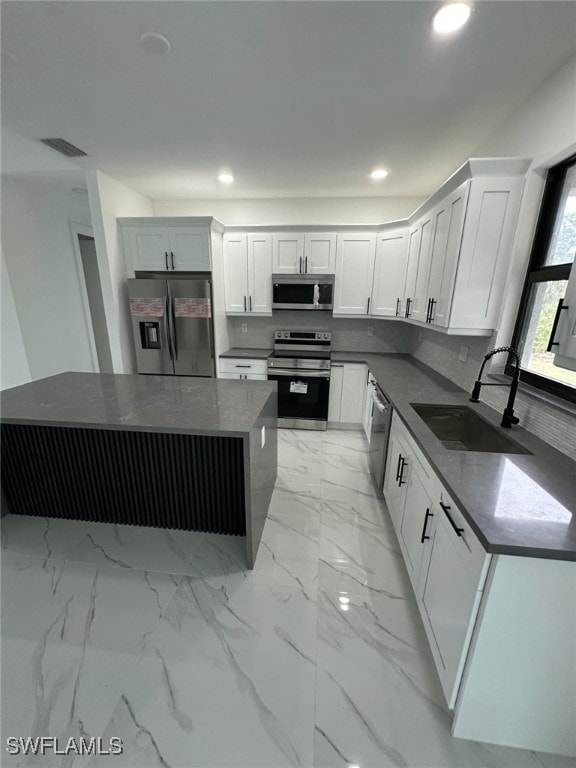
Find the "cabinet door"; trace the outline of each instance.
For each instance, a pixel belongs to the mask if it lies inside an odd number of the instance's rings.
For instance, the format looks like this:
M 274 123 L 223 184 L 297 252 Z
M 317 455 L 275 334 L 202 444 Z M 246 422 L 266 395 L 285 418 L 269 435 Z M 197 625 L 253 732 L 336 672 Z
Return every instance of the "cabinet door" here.
M 226 312 L 234 314 L 243 313 L 247 310 L 248 295 L 247 254 L 247 235 L 242 234 L 225 234 L 223 240 L 224 272 L 224 281 Z
M 336 234 L 330 233 L 306 233 L 304 236 L 304 271 L 310 274 L 334 274 L 336 262 Z
M 432 213 L 429 214 L 420 221 L 420 252 L 419 254 L 414 293 L 414 299 L 410 309 L 412 319 L 426 322 L 428 303 L 428 286 L 430 273 L 432 235 Z
M 410 230 L 408 240 L 408 259 L 404 297 L 404 304 L 400 312 L 407 318 L 411 317 L 411 309 L 414 301 L 418 268 L 418 263 L 420 254 L 421 232 L 420 226 L 416 225 Z
M 211 271 L 210 255 L 209 232 L 206 227 L 168 227 L 168 233 L 170 245 L 171 265 L 175 271 Z M 172 263 L 172 253 L 173 255 L 173 266 Z
M 423 552 L 423 535 L 429 535 L 433 516 L 432 503 L 426 485 L 426 479 L 421 476 L 415 461 L 409 456 L 408 461 L 408 469 L 405 473 L 407 483 L 404 510 L 401 520 L 399 532 L 399 542 L 403 551 L 406 567 L 415 592 L 417 588 Z
M 372 233 L 348 233 L 337 236 L 337 250 L 335 288 L 334 315 L 349 315 L 353 316 L 369 314 L 372 289 L 376 243 L 376 235 Z
M 571 370 L 576 370 L 576 266 L 573 265 L 571 271 L 563 303 L 564 309 L 558 309 L 559 317 L 555 338 L 551 341 L 557 342 L 558 345 L 553 348 L 557 350 L 554 360 L 554 365 Z
M 332 363 L 331 368 L 331 372 L 329 392 L 328 422 L 341 422 L 341 407 L 342 393 L 344 369 L 344 365 L 340 363 Z
M 304 234 L 292 233 L 276 233 L 272 235 L 273 251 L 273 273 L 278 274 L 291 274 L 303 272 L 304 266 Z
M 384 485 L 383 489 L 392 522 L 398 535 L 402 518 L 406 493 L 406 485 L 400 485 L 398 477 L 402 459 L 406 460 L 407 456 L 407 452 L 399 436 L 397 431 L 393 428 L 390 434 L 385 475 Z
M 457 549 L 461 542 L 444 517 L 442 510 L 435 503 L 432 509 L 434 516 L 434 524 L 431 536 L 428 562 L 424 557 L 419 589 L 419 600 L 426 630 L 429 638 L 444 693 L 449 707 L 454 706 L 464 662 L 481 596 L 478 586 L 471 578 Z
M 247 238 L 248 258 L 248 311 L 254 314 L 272 314 L 272 283 L 271 279 L 272 271 L 272 240 L 269 234 L 248 234 Z
M 465 182 L 456 190 L 437 206 L 434 212 L 434 225 L 428 297 L 431 301 L 430 318 L 430 323 L 443 327 L 447 327 L 449 322 L 451 302 L 463 231 L 469 188 L 469 182 Z
M 128 234 L 134 270 L 165 271 L 170 268 L 169 259 L 170 244 L 167 229 L 163 227 L 129 227 Z
M 363 419 L 366 386 L 367 368 L 365 364 L 344 364 L 341 403 L 341 411 L 340 418 L 341 422 L 353 424 L 361 424 Z
M 524 179 L 513 177 L 479 177 L 471 181 L 450 315 L 449 327 L 455 329 L 493 329 L 497 327 L 500 305 L 510 260 L 510 252 L 517 220 Z
M 401 315 L 405 293 L 408 252 L 407 247 L 408 243 L 407 230 L 397 230 L 378 234 L 377 239 L 374 276 L 370 314 L 376 316 L 392 317 Z

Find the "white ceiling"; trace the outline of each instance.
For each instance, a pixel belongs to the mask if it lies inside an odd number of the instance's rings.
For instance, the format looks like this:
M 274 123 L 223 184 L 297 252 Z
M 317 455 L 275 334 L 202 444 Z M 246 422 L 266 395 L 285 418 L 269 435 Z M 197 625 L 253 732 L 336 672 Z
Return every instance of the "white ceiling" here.
M 470 22 L 460 34 L 448 40 L 434 38 L 429 24 L 438 2 L 117 2 L 19 2 L 2 2 L 2 49 L 11 55 L 2 57 L 2 121 L 27 138 L 64 137 L 90 154 L 81 167 L 96 167 L 152 198 L 390 196 L 426 196 L 482 144 L 529 95 L 576 50 L 576 4 L 572 2 L 477 2 Z M 165 57 L 147 53 L 138 45 L 141 33 L 157 31 L 170 39 L 173 51 Z M 387 180 L 375 184 L 367 176 L 377 164 L 391 171 Z M 232 171 L 237 183 L 226 189 L 215 180 L 222 170 Z

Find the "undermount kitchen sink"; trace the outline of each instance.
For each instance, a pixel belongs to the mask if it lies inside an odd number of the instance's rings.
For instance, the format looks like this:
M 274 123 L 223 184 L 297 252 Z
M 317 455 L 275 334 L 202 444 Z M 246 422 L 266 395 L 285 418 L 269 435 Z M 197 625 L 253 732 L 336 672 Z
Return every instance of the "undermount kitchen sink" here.
M 530 452 L 514 441 L 467 406 L 461 406 L 422 404 L 410 404 L 427 426 L 448 450 L 517 454 L 530 454 Z

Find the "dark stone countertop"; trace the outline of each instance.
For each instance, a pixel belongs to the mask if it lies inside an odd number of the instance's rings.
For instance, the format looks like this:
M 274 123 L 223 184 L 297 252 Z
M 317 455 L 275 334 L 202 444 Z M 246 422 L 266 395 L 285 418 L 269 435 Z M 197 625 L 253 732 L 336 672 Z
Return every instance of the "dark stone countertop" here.
M 220 358 L 267 359 L 272 353 L 272 349 L 250 348 L 232 348 L 219 355 Z
M 3 423 L 28 424 L 46 424 L 80 427 L 190 433 L 194 434 L 244 436 L 249 434 L 271 395 L 275 394 L 277 386 L 276 382 L 147 375 L 79 373 L 68 372 L 3 391 L 1 395 L 1 418 Z
M 488 552 L 495 553 L 576 561 L 576 462 L 520 426 L 502 431 L 530 451 L 531 455 L 485 453 L 447 450 L 412 408 L 411 403 L 467 405 L 500 429 L 501 414 L 483 403 L 473 404 L 469 402 L 470 394 L 409 355 L 402 355 L 333 351 L 331 360 L 339 362 L 365 362 L 444 485 L 467 519 Z

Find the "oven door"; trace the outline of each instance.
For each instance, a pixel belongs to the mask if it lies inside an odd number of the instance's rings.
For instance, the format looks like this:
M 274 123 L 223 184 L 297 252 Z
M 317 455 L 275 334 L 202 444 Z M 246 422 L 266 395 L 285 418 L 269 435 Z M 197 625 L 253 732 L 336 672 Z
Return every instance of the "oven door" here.
M 325 430 L 327 425 L 330 377 L 330 371 L 301 371 L 285 369 L 268 370 L 268 380 L 278 382 L 278 425 L 284 427 Z

